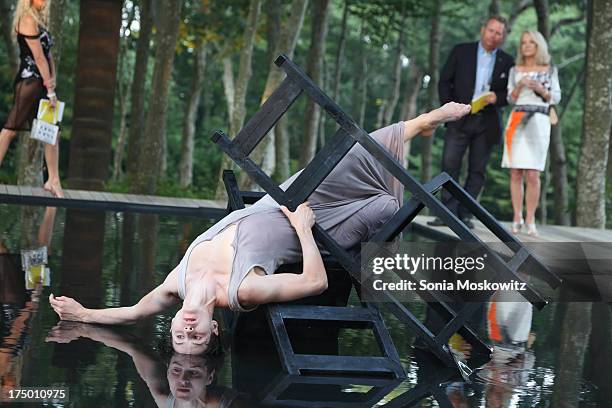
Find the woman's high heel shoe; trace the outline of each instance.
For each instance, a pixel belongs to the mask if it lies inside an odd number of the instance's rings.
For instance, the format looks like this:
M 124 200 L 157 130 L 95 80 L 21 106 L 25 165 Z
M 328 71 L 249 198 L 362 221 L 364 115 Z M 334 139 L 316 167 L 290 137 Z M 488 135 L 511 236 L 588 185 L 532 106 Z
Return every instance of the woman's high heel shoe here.
M 524 224 L 524 220 L 522 219 L 518 222 L 512 222 L 512 225 L 511 230 L 513 234 L 516 234 L 520 233 L 522 228 Z
M 539 235 L 535 223 L 528 223 L 526 224 L 527 230 L 527 235 L 533 237 L 538 237 Z

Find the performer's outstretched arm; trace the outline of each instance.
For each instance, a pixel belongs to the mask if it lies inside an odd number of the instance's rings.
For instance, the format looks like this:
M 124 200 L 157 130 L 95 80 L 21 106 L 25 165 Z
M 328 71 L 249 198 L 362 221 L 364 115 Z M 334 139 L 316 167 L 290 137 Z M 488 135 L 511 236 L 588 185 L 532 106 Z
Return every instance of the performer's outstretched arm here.
M 159 313 L 179 302 L 179 300 L 175 295 L 176 291 L 173 290 L 172 285 L 176 286 L 177 279 L 176 274 L 179 272 L 175 268 L 166 278 L 164 282 L 146 295 L 135 305 L 127 307 L 108 308 L 100 309 L 90 309 L 83 307 L 78 301 L 66 296 L 60 296 L 56 297 L 51 293 L 49 299 L 50 303 L 54 310 L 59 316 L 61 320 L 67 320 L 88 323 L 111 324 L 132 324 L 145 317 Z

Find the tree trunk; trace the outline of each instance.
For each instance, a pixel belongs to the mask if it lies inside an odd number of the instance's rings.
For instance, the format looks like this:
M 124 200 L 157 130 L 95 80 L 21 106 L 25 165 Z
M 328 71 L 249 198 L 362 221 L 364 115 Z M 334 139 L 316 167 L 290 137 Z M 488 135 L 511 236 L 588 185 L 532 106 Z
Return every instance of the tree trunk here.
M 128 178 L 133 181 L 137 176 L 140 151 L 142 147 L 142 142 L 145 113 L 145 81 L 148 67 L 150 43 L 153 23 L 152 0 L 140 0 L 140 29 L 138 33 L 139 36 L 137 44 L 130 99 L 131 105 L 130 122 L 128 139 L 127 166 Z
M 112 180 L 115 181 L 119 179 L 123 172 L 123 159 L 125 148 L 125 144 L 127 136 L 127 117 L 128 91 L 131 82 L 131 78 L 128 67 L 129 65 L 128 59 L 129 39 L 125 32 L 122 28 L 121 33 L 119 63 L 119 78 L 117 82 L 117 97 L 118 101 L 120 122 L 118 131 L 118 135 L 113 162 Z M 133 4 L 128 13 L 127 23 L 124 27 L 131 27 L 135 14 L 135 8 Z
M 268 174 L 275 172 L 279 178 L 286 179 L 289 175 L 289 142 L 286 130 L 286 118 L 281 118 L 276 127 L 264 138 L 250 155 L 251 159 L 257 164 L 262 165 L 265 157 L 270 155 L 270 149 L 274 149 L 276 166 L 271 166 L 268 162 L 268 168 L 262 168 Z M 305 13 L 309 0 L 293 0 L 287 20 L 283 26 L 274 56 L 282 53 L 292 58 L 303 23 Z M 285 76 L 284 72 L 271 62 L 260 103 L 263 104 L 283 80 Z M 244 189 L 254 189 L 254 183 L 246 174 L 242 174 L 239 180 L 240 187 Z M 277 167 L 276 172 L 273 167 Z
M 119 30 L 121 23 L 122 1 L 82 0 L 80 4 L 80 19 L 79 42 L 77 54 L 73 124 L 70 152 L 68 184 L 72 188 L 102 190 L 108 177 L 111 154 L 112 127 L 118 53 L 119 49 Z M 97 50 L 93 54 L 90 50 Z
M 204 84 L 204 75 L 206 59 L 206 50 L 204 44 L 199 44 L 195 51 L 194 60 L 195 68 L 184 121 L 183 132 L 181 144 L 180 175 L 180 184 L 181 188 L 187 188 L 192 184 L 195 129 L 198 108 Z
M 407 82 L 410 87 L 401 108 L 400 119 L 405 121 L 416 117 L 417 113 L 417 101 L 418 95 L 422 87 L 423 70 L 415 64 L 412 67 L 408 69 L 408 75 Z M 404 144 L 404 167 L 409 168 L 409 158 L 412 138 Z
M 345 0 L 344 4 L 338 47 L 336 53 L 333 81 L 334 86 L 333 91 L 333 100 L 339 105 L 341 105 L 341 99 L 339 91 L 342 71 L 342 67 L 344 63 L 344 53 L 346 41 L 346 35 L 348 15 L 348 0 Z
M 290 153 L 289 138 L 287 130 L 287 118 L 283 117 L 277 123 L 273 130 L 274 135 L 276 162 L 275 178 L 278 180 L 285 180 L 289 178 L 290 174 Z
M 276 53 L 279 45 L 279 39 L 281 32 L 281 14 L 282 8 L 279 0 L 268 0 L 266 10 L 268 26 L 266 31 L 268 43 L 267 47 L 268 57 L 268 66 L 272 67 L 272 65 L 276 57 Z M 269 174 L 273 173 L 276 168 L 276 150 L 275 135 L 274 128 L 268 135 L 266 147 L 261 163 L 263 171 Z M 251 185 L 251 180 L 248 178 L 247 182 Z
M 149 104 L 145 129 L 142 139 L 142 153 L 140 157 L 139 170 L 131 188 L 134 193 L 154 195 L 160 174 L 160 165 L 162 160 L 164 137 L 166 129 L 166 116 L 168 104 L 168 95 L 172 72 L 180 18 L 181 2 L 169 2 L 164 4 L 163 13 L 160 13 L 156 36 L 156 44 L 155 65 L 152 78 L 153 89 L 150 95 Z
M 364 39 L 367 34 L 365 20 L 362 16 L 362 19 L 360 33 L 360 55 L 361 61 L 360 65 L 361 69 L 359 73 L 356 77 L 356 82 L 353 89 L 359 89 L 358 95 L 360 96 L 354 100 L 357 102 L 355 112 L 358 119 L 358 123 L 362 129 L 365 125 L 365 116 L 367 96 L 368 70 L 368 59 L 366 43 Z
M 61 59 L 61 52 L 63 40 L 64 21 L 66 10 L 66 0 L 53 0 L 50 5 L 49 28 L 50 31 L 53 35 L 54 42 L 53 49 L 53 60 L 57 71 L 59 72 L 59 70 Z
M 281 17 L 282 5 L 280 0 L 266 0 L 264 9 L 266 16 L 267 25 L 266 30 L 268 65 L 271 66 L 277 56 L 276 54 L 278 47 L 278 42 L 281 32 Z
M 325 130 L 327 115 L 325 111 L 320 110 L 321 114 L 320 113 L 319 123 L 317 131 L 318 136 L 317 147 L 322 148 L 325 144 L 326 137 Z M 320 85 L 321 89 L 328 90 L 329 74 L 327 65 L 324 54 L 321 60 L 322 64 L 321 69 L 321 80 Z
M 241 54 L 238 73 L 235 83 L 235 88 L 233 117 L 230 124 L 230 133 L 233 138 L 242 127 L 246 114 L 245 100 L 249 82 L 252 75 L 252 62 L 253 48 L 261 7 L 261 0 L 251 0 L 244 37 L 244 42 Z
M 230 113 L 229 136 L 234 138 L 242 127 L 246 114 L 245 102 L 248 85 L 252 74 L 252 70 L 251 66 L 252 62 L 253 49 L 261 7 L 262 0 L 251 0 L 244 34 L 239 66 L 238 74 L 235 81 L 231 79 L 234 86 L 233 103 Z M 226 193 L 222 178 L 222 171 L 231 164 L 231 159 L 227 156 L 223 154 L 221 164 L 216 191 L 216 199 L 222 199 L 226 197 Z M 225 79 L 225 76 L 232 74 L 231 70 L 228 66 L 230 60 L 224 59 L 224 80 L 229 80 L 229 78 Z M 231 90 L 226 90 L 226 94 Z
M 24 185 L 39 187 L 43 185 L 43 173 L 42 169 L 44 147 L 42 143 L 29 138 L 29 132 L 19 132 L 18 152 L 17 177 L 17 185 Z
M 325 52 L 325 42 L 327 34 L 327 19 L 329 7 L 329 0 L 314 0 L 312 12 L 312 23 L 311 40 L 307 63 L 307 73 L 312 79 L 315 84 L 321 84 L 322 72 L 322 59 Z M 315 155 L 317 142 L 317 133 L 320 115 L 320 107 L 313 101 L 309 98 L 307 101 L 306 106 L 303 140 L 299 162 L 301 168 L 305 167 L 312 159 Z
M 561 123 L 567 107 L 570 103 L 579 85 L 583 84 L 585 67 L 583 66 L 570 89 L 565 95 L 562 105 L 557 107 L 557 112 L 559 119 L 558 124 L 551 127 L 550 154 L 550 162 L 554 192 L 554 218 L 555 224 L 562 225 L 571 225 L 571 219 L 569 207 L 567 169 L 567 162 L 564 142 L 561 131 Z
M 583 134 L 577 176 L 577 226 L 597 228 L 604 228 L 606 223 L 605 200 L 605 177 L 608 158 L 609 143 L 612 121 L 612 107 L 610 103 L 612 99 L 612 83 L 609 77 L 612 70 L 612 38 L 609 34 L 609 23 L 612 19 L 612 0 L 591 0 L 589 4 L 589 16 L 590 26 L 587 45 L 587 54 L 583 126 Z
M 117 181 L 120 177 L 122 173 L 122 164 L 125 146 L 127 131 L 127 95 L 125 87 L 119 87 L 118 93 L 119 103 L 119 111 L 120 121 L 117 140 L 113 162 L 112 180 Z
M 11 74 L 15 75 L 17 71 L 19 63 L 19 59 L 17 45 L 13 39 L 12 32 L 13 31 L 12 22 L 14 10 L 13 1 L 7 0 L 0 0 L 0 23 L 2 31 L 2 38 L 5 44 L 7 53 L 8 61 L 11 70 Z
M 541 187 L 540 192 L 541 192 L 539 201 L 540 221 L 541 225 L 547 225 L 548 217 L 548 202 L 547 195 L 550 183 L 551 178 L 550 167 L 550 157 L 547 157 L 546 159 L 544 171 L 542 173 Z M 552 136 L 552 127 L 551 129 L 551 138 Z
M 541 190 L 539 207 L 540 211 L 540 222 L 542 225 L 546 225 L 548 220 L 548 202 L 547 195 L 551 178 L 551 162 L 552 158 L 547 158 L 543 175 Z M 549 9 L 548 0 L 535 0 L 533 1 L 537 17 L 538 25 L 538 30 L 544 37 L 547 41 L 549 38 Z M 553 132 L 557 131 L 551 127 L 551 140 L 553 137 Z
M 560 124 L 551 127 L 550 156 L 550 165 L 552 174 L 552 178 L 554 190 L 554 223 L 560 225 L 570 225 L 570 215 L 568 207 L 568 192 L 567 169 L 567 163 L 564 144 L 563 142 Z
M 267 10 L 269 25 L 268 29 L 269 71 L 277 71 L 279 70 L 273 63 L 281 48 L 286 48 L 286 45 L 280 46 L 281 38 L 285 38 L 281 41 L 287 44 L 286 36 L 291 37 L 290 44 L 295 44 L 295 38 L 300 32 L 307 3 L 299 1 L 293 3 L 293 8 L 297 7 L 297 12 L 292 10 L 291 18 L 297 19 L 297 24 L 293 22 L 295 30 L 293 34 L 288 31 L 290 27 L 288 22 L 285 28 L 281 28 L 281 16 L 278 12 L 281 8 L 278 0 L 269 0 L 269 8 L 275 7 L 277 11 L 271 10 Z M 270 153 L 273 149 L 274 157 L 273 163 L 274 171 L 274 177 L 279 180 L 284 180 L 288 178 L 290 174 L 289 157 L 289 141 L 286 135 L 286 122 L 285 118 L 281 118 L 277 124 L 271 131 L 267 138 L 262 141 L 266 146 L 264 157 L 264 163 L 266 158 L 270 156 Z M 246 180 L 251 188 L 252 183 L 250 179 Z M 259 150 L 255 150 L 255 156 L 259 155 Z M 293 55 L 293 45 L 289 54 Z M 272 149 L 272 143 L 275 147 Z
M 235 90 L 233 70 L 233 65 L 232 61 L 231 56 L 226 56 L 222 59 L 223 71 L 222 79 L 228 114 L 228 123 L 231 123 L 232 119 L 234 116 L 234 100 Z
M 385 109 L 386 111 L 387 101 L 383 100 L 380 105 L 378 109 L 377 115 L 376 117 L 375 128 L 381 128 L 383 125 L 384 115 Z
M 608 159 L 607 168 L 607 183 L 608 185 L 612 185 L 612 143 L 609 143 Z M 610 131 L 612 135 L 612 128 Z
M 533 0 L 534 7 L 536 12 L 538 24 L 538 31 L 548 40 L 550 34 L 549 23 L 549 4 L 548 0 Z
M 432 23 L 430 33 L 430 39 L 429 62 L 428 72 L 430 76 L 430 80 L 428 84 L 427 95 L 427 106 L 426 110 L 430 110 L 434 108 L 437 103 L 437 89 L 439 77 L 439 55 L 441 36 L 441 13 L 443 0 L 435 0 L 434 7 L 434 14 L 432 18 Z M 431 179 L 432 175 L 432 151 L 433 137 L 421 138 L 422 154 L 421 180 L 425 182 Z
M 497 0 L 492 0 L 489 6 L 488 13 L 489 11 L 489 15 L 498 15 L 500 14 L 500 10 L 499 1 Z
M 387 126 L 392 122 L 394 113 L 399 99 L 401 81 L 404 35 L 404 28 L 407 20 L 404 14 L 400 22 L 400 29 L 396 46 L 396 51 L 392 86 L 390 95 L 385 107 L 382 126 Z

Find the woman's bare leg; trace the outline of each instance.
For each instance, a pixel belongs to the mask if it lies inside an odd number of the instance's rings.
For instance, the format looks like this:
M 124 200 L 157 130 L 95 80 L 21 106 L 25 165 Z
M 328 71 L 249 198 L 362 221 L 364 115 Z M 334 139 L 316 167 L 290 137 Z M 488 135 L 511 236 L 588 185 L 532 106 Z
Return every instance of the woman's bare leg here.
M 512 206 L 514 215 L 513 218 L 513 222 L 518 223 L 522 220 L 523 204 L 523 184 L 524 170 L 520 169 L 512 168 L 510 171 L 510 190 Z
M 57 207 L 46 207 L 44 215 L 43 220 L 39 228 L 38 235 L 38 244 L 42 246 L 50 247 L 52 235 L 52 232 L 57 211 Z
M 48 172 L 49 176 L 47 181 L 44 185 L 45 190 L 47 190 L 57 197 L 63 198 L 63 193 L 60 180 L 59 173 L 58 165 L 59 159 L 59 134 L 55 145 L 45 144 L 45 158 Z
M 525 170 L 526 176 L 526 191 L 525 195 L 526 209 L 526 218 L 525 220 L 527 224 L 535 224 L 535 212 L 539 202 L 540 194 L 540 172 L 537 170 L 527 169 L 529 170 Z
M 3 128 L 0 132 L 0 167 L 2 163 L 10 144 L 15 137 L 18 132 L 11 130 Z

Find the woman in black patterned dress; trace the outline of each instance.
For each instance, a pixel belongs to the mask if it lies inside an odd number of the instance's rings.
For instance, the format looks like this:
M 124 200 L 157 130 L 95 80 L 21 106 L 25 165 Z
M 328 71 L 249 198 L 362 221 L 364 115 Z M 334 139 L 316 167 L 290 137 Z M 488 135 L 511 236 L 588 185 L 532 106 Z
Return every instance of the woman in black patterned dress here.
M 30 130 L 33 120 L 36 116 L 40 99 L 47 97 L 54 106 L 57 100 L 55 92 L 56 72 L 50 50 L 53 44 L 53 40 L 50 33 L 46 30 L 50 0 L 19 0 L 16 7 L 13 26 L 14 32 L 20 51 L 20 65 L 14 84 L 14 104 L 0 133 L 0 166 L 11 142 L 19 130 Z M 63 197 L 58 168 L 59 152 L 59 138 L 55 145 L 45 144 L 45 159 L 49 176 L 44 188 L 58 197 Z

